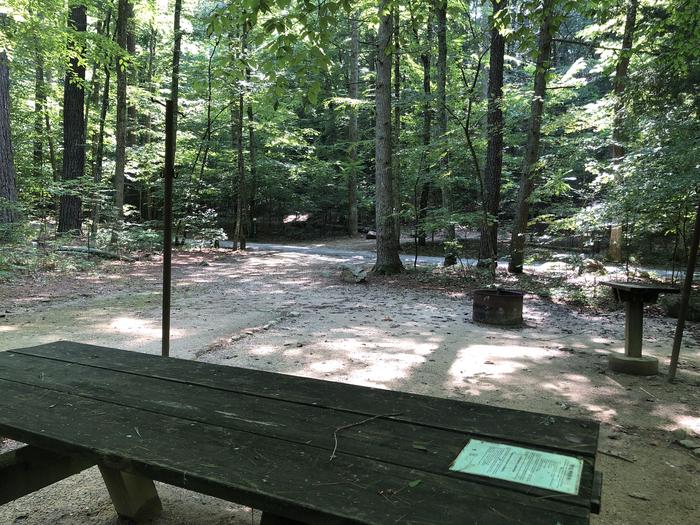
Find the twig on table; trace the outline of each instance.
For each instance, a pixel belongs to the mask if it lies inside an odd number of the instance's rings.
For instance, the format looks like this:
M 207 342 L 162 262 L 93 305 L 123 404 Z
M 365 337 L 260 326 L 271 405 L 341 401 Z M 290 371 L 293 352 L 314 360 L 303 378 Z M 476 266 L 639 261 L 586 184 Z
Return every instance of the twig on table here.
M 358 422 L 342 426 L 335 429 L 333 434 L 334 442 L 334 446 L 332 452 L 328 461 L 332 461 L 336 456 L 335 454 L 337 450 L 338 444 L 338 432 L 357 426 L 361 425 L 380 418 L 398 416 L 402 413 L 390 413 L 388 414 L 382 414 L 376 415 Z

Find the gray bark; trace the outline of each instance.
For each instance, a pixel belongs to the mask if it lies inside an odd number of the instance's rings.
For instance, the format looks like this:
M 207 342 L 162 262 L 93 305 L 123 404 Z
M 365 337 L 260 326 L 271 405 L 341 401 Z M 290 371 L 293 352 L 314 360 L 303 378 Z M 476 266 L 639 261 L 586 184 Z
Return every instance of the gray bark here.
M 5 50 L 0 50 L 0 224 L 13 223 L 16 214 L 12 208 L 17 199 L 15 180 L 15 172 L 13 160 L 13 153 L 10 129 L 10 107 L 9 84 L 9 69 L 8 58 Z
M 394 204 L 394 208 L 397 214 L 401 212 L 401 186 L 400 182 L 401 174 L 401 167 L 399 154 L 400 142 L 401 120 L 401 109 L 400 105 L 401 91 L 401 82 L 400 37 L 400 13 L 397 5 L 393 10 L 394 25 L 393 29 L 394 41 L 394 118 L 392 152 L 392 180 Z M 395 224 L 395 233 L 400 250 L 401 226 L 401 221 L 398 215 Z
M 348 175 L 347 184 L 348 188 L 348 220 L 347 227 L 349 236 L 355 236 L 358 231 L 357 183 L 357 144 L 359 136 L 358 129 L 358 109 L 353 105 L 349 110 L 348 140 L 350 144 L 349 155 L 351 166 Z M 358 21 L 359 13 L 354 13 L 351 17 L 351 41 L 348 66 L 349 68 L 349 97 L 353 100 L 357 100 L 359 91 L 359 34 Z
M 392 157 L 391 89 L 392 57 L 390 50 L 393 27 L 393 20 L 388 0 L 380 0 L 379 5 L 380 22 L 377 37 L 377 54 L 375 99 L 376 103 L 375 148 L 375 169 L 377 256 L 373 271 L 382 274 L 391 274 L 400 272 L 403 268 L 399 255 L 399 247 L 396 234 L 397 219 L 394 204 L 392 173 L 391 165 Z
M 490 260 L 492 265 L 497 260 L 497 250 L 498 216 L 500 204 L 500 193 L 503 151 L 503 117 L 502 106 L 505 39 L 495 26 L 491 31 L 491 38 L 489 68 L 487 123 L 487 146 L 486 161 L 484 173 L 484 200 L 483 205 L 488 218 L 482 226 L 481 231 L 479 260 L 485 262 Z M 494 17 L 507 6 L 507 0 L 492 0 L 493 12 Z
M 84 91 L 83 84 L 85 77 L 85 68 L 75 56 L 70 62 L 64 85 L 63 129 L 64 143 L 64 149 L 62 171 L 62 180 L 77 180 L 83 177 L 85 166 Z M 63 194 L 60 199 L 58 232 L 69 232 L 79 230 L 81 226 L 81 211 L 82 205 L 81 198 L 77 195 Z M 85 32 L 87 27 L 86 8 L 83 4 L 70 8 L 69 24 L 75 31 Z M 79 55 L 84 52 L 79 43 L 69 40 L 69 46 Z
M 116 227 L 113 231 L 111 242 L 116 244 L 117 238 L 117 233 L 121 228 L 124 216 L 124 189 L 126 157 L 127 125 L 127 73 L 125 65 L 117 61 L 116 66 L 117 89 L 116 98 L 116 124 L 115 137 L 116 141 L 115 162 L 115 171 L 114 178 L 116 218 L 117 222 Z M 122 53 L 127 54 L 127 29 L 129 21 L 129 15 L 131 11 L 128 0 L 119 0 L 118 5 L 117 32 L 117 43 Z

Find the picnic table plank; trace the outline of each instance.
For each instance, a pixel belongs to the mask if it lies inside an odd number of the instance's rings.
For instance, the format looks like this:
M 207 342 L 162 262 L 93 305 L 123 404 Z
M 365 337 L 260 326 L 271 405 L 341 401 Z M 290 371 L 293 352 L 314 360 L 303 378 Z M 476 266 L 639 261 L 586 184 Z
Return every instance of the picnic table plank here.
M 579 455 L 572 446 L 569 453 L 582 458 L 584 462 L 580 493 L 576 496 L 552 493 L 543 489 L 493 479 L 481 478 L 447 470 L 449 466 L 470 438 L 479 437 L 464 432 L 437 428 L 383 417 L 343 430 L 336 443 L 334 437 L 336 429 L 360 421 L 363 416 L 304 404 L 246 394 L 235 395 L 213 388 L 130 374 L 74 363 L 9 352 L 0 361 L 0 375 L 23 383 L 198 422 L 281 439 L 325 450 L 329 458 L 335 448 L 347 454 L 457 478 L 478 479 L 481 484 L 505 488 L 535 497 L 545 497 L 589 508 L 591 504 L 594 469 L 594 458 Z M 396 404 L 388 414 L 398 414 L 406 407 Z M 509 442 L 519 444 L 516 437 Z M 550 428 L 541 423 L 543 430 Z
M 326 450 L 148 411 L 1 378 L 0 383 L 0 433 L 56 452 L 87 454 L 107 466 L 225 499 L 310 523 L 342 524 L 435 523 L 447 524 L 505 523 L 578 525 L 588 523 L 588 509 L 544 498 L 529 497 L 514 491 L 485 486 L 467 479 L 458 479 L 341 453 L 331 462 Z
M 507 442 L 513 440 L 516 428 L 518 444 L 568 453 L 574 451 L 579 455 L 595 458 L 599 423 L 582 419 L 547 416 L 547 426 L 543 429 L 543 415 L 516 410 L 441 398 L 332 382 L 308 378 L 301 384 L 296 376 L 175 359 L 155 360 L 149 355 L 103 347 L 58 341 L 53 343 L 12 351 L 17 353 L 45 357 L 196 385 L 211 387 L 227 391 L 290 401 L 368 416 L 380 413 L 392 413 L 397 405 L 402 406 L 402 414 L 393 419 L 449 430 L 453 430 Z

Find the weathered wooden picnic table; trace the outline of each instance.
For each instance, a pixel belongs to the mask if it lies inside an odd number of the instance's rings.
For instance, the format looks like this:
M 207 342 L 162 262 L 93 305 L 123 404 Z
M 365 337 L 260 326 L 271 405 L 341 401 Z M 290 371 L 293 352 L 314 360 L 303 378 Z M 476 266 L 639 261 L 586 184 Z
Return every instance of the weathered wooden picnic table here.
M 253 370 L 168 358 L 70 342 L 59 342 L 0 353 L 0 434 L 29 445 L 0 459 L 0 505 L 95 464 L 99 466 L 118 514 L 136 519 L 146 518 L 161 510 L 153 479 L 263 510 L 262 523 L 383 524 L 586 524 L 599 505 L 600 479 L 594 470 L 599 426 L 594 422 Z M 567 494 L 521 483 L 449 470 L 466 444 L 476 439 L 574 458 L 583 465 L 576 493 Z

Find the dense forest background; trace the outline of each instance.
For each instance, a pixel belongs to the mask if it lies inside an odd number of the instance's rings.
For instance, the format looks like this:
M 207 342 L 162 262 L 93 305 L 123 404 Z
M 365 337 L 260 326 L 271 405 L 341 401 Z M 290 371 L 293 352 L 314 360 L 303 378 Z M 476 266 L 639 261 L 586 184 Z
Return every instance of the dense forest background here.
M 101 1 L 1 0 L 0 23 L 0 239 L 9 246 L 74 234 L 86 245 L 121 250 L 156 249 L 161 243 L 163 197 L 164 101 L 173 98 L 178 109 L 174 217 L 176 240 L 230 238 L 241 248 L 250 239 L 281 237 L 304 238 L 377 232 L 378 271 L 398 271 L 399 231 L 418 246 L 439 242 L 448 265 L 464 254 L 488 262 L 510 254 L 511 271 L 520 271 L 527 254 L 526 242 L 546 242 L 612 258 L 681 263 L 686 258 L 693 213 L 700 194 L 700 10 L 689 0 L 492 0 L 347 1 L 343 0 L 171 0 Z

